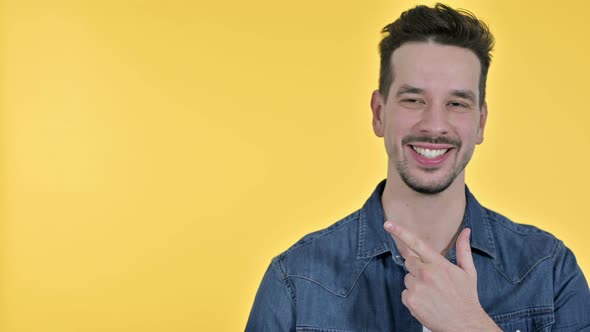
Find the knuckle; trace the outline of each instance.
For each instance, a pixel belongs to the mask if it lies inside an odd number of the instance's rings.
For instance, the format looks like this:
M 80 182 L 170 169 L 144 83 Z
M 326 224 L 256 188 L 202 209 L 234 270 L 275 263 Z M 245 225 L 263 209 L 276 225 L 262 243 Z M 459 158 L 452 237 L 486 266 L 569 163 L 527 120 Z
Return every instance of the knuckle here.
M 402 303 L 407 307 L 408 307 L 407 296 L 408 298 L 408 292 L 410 292 L 406 289 L 402 291 L 401 296 Z
M 404 277 L 404 284 L 406 289 L 410 290 L 414 290 L 416 287 L 418 283 L 415 277 L 409 273 Z
M 432 272 L 426 269 L 419 269 L 418 271 L 418 275 L 420 279 L 426 282 L 431 281 L 432 279 Z
M 412 311 L 415 310 L 417 305 L 416 300 L 416 296 L 415 296 L 410 292 L 408 291 L 406 294 L 405 298 L 405 302 L 404 305 L 409 309 Z
M 442 264 L 440 267 L 440 268 L 443 272 L 447 274 L 451 274 L 454 271 L 455 267 L 454 265 L 448 264 Z

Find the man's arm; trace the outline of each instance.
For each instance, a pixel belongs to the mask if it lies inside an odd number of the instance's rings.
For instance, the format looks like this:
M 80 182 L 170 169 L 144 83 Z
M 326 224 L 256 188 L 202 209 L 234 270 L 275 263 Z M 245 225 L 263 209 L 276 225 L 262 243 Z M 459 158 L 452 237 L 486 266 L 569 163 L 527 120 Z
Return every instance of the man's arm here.
M 560 242 L 560 247 L 555 258 L 554 273 L 554 307 L 555 323 L 552 331 L 590 331 L 590 291 L 586 280 L 572 252 Z
M 295 306 L 294 297 L 290 288 L 277 262 L 273 260 L 266 272 L 257 293 L 249 318 L 246 328 L 246 332 L 280 332 L 295 331 Z

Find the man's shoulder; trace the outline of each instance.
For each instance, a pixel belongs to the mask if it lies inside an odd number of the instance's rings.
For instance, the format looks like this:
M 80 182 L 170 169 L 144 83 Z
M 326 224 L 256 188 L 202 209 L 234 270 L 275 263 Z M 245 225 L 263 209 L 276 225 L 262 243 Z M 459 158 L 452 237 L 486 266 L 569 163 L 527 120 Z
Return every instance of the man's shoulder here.
M 497 268 L 512 282 L 518 282 L 524 278 L 534 267 L 545 261 L 555 259 L 563 247 L 563 243 L 556 237 L 552 234 L 535 226 L 514 221 L 503 215 L 488 208 L 484 208 L 484 218 L 486 218 L 490 226 L 490 240 L 494 244 L 496 259 L 494 260 Z
M 314 283 L 337 295 L 342 295 L 351 289 L 355 279 L 353 271 L 362 272 L 362 266 L 367 264 L 368 259 L 357 259 L 359 239 L 358 235 L 361 210 L 357 210 L 324 229 L 307 234 L 288 249 L 274 258 L 273 263 L 283 277 L 287 278 L 303 280 Z M 338 273 L 345 271 L 348 273 Z
M 508 232 L 517 236 L 539 235 L 549 240 L 556 240 L 554 235 L 542 229 L 530 224 L 522 223 L 513 220 L 504 215 L 486 207 L 482 207 L 484 211 L 487 218 L 495 225 L 503 228 Z
M 323 229 L 307 234 L 285 251 L 273 259 L 276 261 L 280 261 L 284 264 L 288 263 L 294 265 L 303 260 L 309 261 L 321 257 L 330 257 L 330 259 L 344 259 L 348 258 L 352 255 L 356 256 L 356 252 L 358 237 L 358 224 L 360 217 L 361 210 L 357 210 L 327 227 Z
M 535 239 L 543 243 L 554 245 L 559 241 L 553 234 L 536 226 L 530 224 L 522 223 L 519 221 L 515 221 L 502 214 L 483 206 L 484 214 L 491 226 L 495 234 L 499 237 L 506 237 L 512 239 L 518 239 L 522 240 L 527 239 Z M 527 244 L 521 241 L 516 243 Z
M 358 227 L 358 222 L 360 218 L 361 209 L 351 212 L 350 214 L 327 227 L 323 229 L 315 231 L 304 236 L 279 256 L 296 255 L 306 251 L 307 249 L 316 250 L 320 248 L 329 247 L 336 245 L 333 241 L 334 238 L 351 237 L 353 234 L 355 238 Z

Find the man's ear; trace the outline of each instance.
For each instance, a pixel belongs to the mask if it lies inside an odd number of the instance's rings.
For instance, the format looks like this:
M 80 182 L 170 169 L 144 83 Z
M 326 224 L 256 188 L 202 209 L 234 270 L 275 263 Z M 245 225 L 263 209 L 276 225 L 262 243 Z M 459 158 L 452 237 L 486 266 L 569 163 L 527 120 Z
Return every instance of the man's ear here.
M 384 116 L 384 107 L 385 103 L 383 98 L 378 90 L 374 90 L 372 94 L 371 101 L 371 107 L 373 116 L 372 119 L 372 124 L 374 132 L 378 137 L 384 137 L 384 126 L 385 128 L 384 121 L 385 121 Z
M 476 142 L 477 144 L 481 144 L 483 142 L 484 138 L 484 131 L 487 119 L 488 112 L 487 105 L 487 101 L 486 103 L 485 101 L 480 110 L 479 121 L 479 126 L 477 132 L 477 138 Z

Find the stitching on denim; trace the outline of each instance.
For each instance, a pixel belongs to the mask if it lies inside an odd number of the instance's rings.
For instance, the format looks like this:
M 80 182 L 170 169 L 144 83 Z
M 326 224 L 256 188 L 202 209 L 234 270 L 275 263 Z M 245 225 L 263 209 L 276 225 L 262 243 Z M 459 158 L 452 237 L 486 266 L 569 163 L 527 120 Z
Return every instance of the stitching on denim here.
M 371 258 L 383 253 L 387 252 L 389 250 L 386 245 L 382 245 L 370 251 L 366 252 L 365 251 L 366 229 L 368 221 L 366 217 L 366 213 L 363 208 L 360 212 L 358 230 L 358 235 L 359 239 L 358 244 L 359 247 L 357 251 L 357 258 L 362 259 Z
M 389 251 L 389 248 L 383 246 L 373 249 L 373 250 L 366 253 L 367 254 L 359 257 L 360 258 L 364 259 L 368 258 L 372 258 L 381 254 L 385 253 Z
M 546 327 L 551 325 L 555 323 L 555 320 L 553 316 L 552 319 L 548 321 L 544 324 L 540 326 L 536 329 L 531 332 L 533 332 L 540 331 Z
M 553 263 L 555 263 L 557 259 L 557 258 L 565 246 L 562 241 L 557 241 L 557 242 L 553 250 L 553 253 L 551 259 Z
M 366 212 L 363 208 L 359 213 L 358 226 L 358 246 L 357 257 L 362 257 L 362 253 L 364 250 L 365 230 L 366 216 Z
M 328 235 L 342 227 L 353 221 L 358 220 L 358 216 L 361 210 L 357 210 L 334 224 L 322 230 L 313 233 L 309 235 L 310 237 L 302 239 L 295 244 L 280 255 L 278 256 L 283 256 L 287 254 L 287 253 L 291 251 L 309 244 L 314 241 Z
M 339 297 L 344 298 L 348 296 L 360 278 L 361 274 L 365 270 L 367 266 L 374 258 L 369 258 L 365 264 L 364 264 L 352 272 L 357 275 L 350 285 L 348 285 L 342 288 L 346 290 L 345 294 L 340 294 L 337 290 L 333 290 L 318 281 L 317 281 L 306 276 L 298 275 L 289 275 L 288 278 L 296 278 L 308 281 L 313 283 L 319 286 L 329 292 Z
M 493 233 L 491 227 L 491 217 L 489 213 L 488 214 L 489 210 L 484 210 L 483 217 L 486 228 L 487 238 L 488 244 L 490 247 L 492 252 L 489 254 L 493 256 L 492 257 L 496 258 L 496 251 L 495 242 L 493 237 Z
M 313 332 L 352 332 L 354 331 L 348 330 L 335 329 L 327 328 L 320 328 L 309 326 L 297 326 L 296 329 L 296 331 L 301 332 L 308 332 L 306 331 Z
M 519 229 L 521 225 L 516 222 L 514 222 L 505 216 L 499 213 L 494 211 L 488 210 L 489 213 L 497 217 L 498 218 L 494 218 L 497 222 L 496 224 L 512 232 L 523 235 L 538 234 L 544 234 L 549 236 L 554 237 L 552 234 L 538 228 L 532 225 L 524 225 L 526 226 L 531 226 L 523 229 Z
M 470 243 L 472 249 L 476 249 L 481 252 L 493 258 L 495 258 L 495 248 L 494 243 L 492 239 L 490 239 L 490 232 L 491 234 L 489 222 L 485 213 L 481 213 L 482 217 L 482 230 L 479 230 L 485 232 L 486 239 L 489 243 L 490 247 L 494 250 L 494 252 L 489 253 L 487 249 L 483 248 L 476 243 L 472 241 Z M 472 219 L 474 219 L 472 216 L 469 208 L 466 208 L 465 219 L 463 226 L 465 228 L 471 228 L 473 232 L 473 224 Z M 447 259 L 452 260 L 456 260 L 456 251 L 454 253 L 448 256 Z M 479 209 L 482 210 L 481 206 Z
M 542 257 L 534 264 L 520 277 L 516 279 L 514 279 L 506 275 L 500 268 L 495 262 L 494 264 L 494 269 L 503 276 L 509 281 L 514 284 L 520 283 L 526 276 L 540 264 L 550 258 L 550 255 L 546 255 L 548 256 Z
M 357 275 L 355 279 L 353 281 L 345 295 L 346 296 L 348 296 L 352 290 L 356 285 L 356 284 L 360 278 L 361 275 L 368 265 L 374 258 L 371 258 L 367 260 L 367 262 L 360 268 L 359 268 L 357 272 L 355 272 Z
M 291 297 L 294 306 L 296 306 L 297 301 L 296 300 L 296 296 L 287 274 L 286 273 L 286 272 L 282 266 L 281 262 L 276 257 L 272 262 L 274 267 L 280 272 L 280 279 L 285 285 Z
M 330 289 L 325 286 L 317 281 L 313 279 L 309 278 L 305 276 L 295 275 L 291 275 L 288 277 L 292 278 L 296 278 L 308 281 L 313 283 L 319 286 L 329 292 L 339 297 L 345 297 L 345 295 L 341 295 Z
M 525 318 L 538 316 L 543 315 L 551 316 L 553 321 L 553 312 L 554 308 L 551 306 L 545 306 L 541 307 L 534 307 L 526 309 L 516 311 L 508 313 L 491 316 L 494 321 L 498 323 L 504 323 L 516 318 Z
M 495 260 L 493 265 L 495 270 L 511 283 L 516 284 L 520 282 L 533 270 L 540 264 L 546 260 L 552 258 L 555 247 L 552 253 L 548 255 L 541 257 L 533 264 L 529 268 L 529 269 L 516 279 L 510 277 L 501 269 L 500 262 Z M 543 231 L 535 232 L 522 232 L 509 228 L 505 225 L 503 221 L 509 220 L 507 218 L 497 213 L 493 213 L 494 216 L 498 216 L 498 218 L 493 218 L 497 225 L 499 225 L 508 230 L 522 235 L 535 234 L 550 234 Z M 493 240 L 493 235 L 490 228 L 489 237 L 490 235 L 490 243 L 494 249 L 495 253 L 495 246 Z M 486 217 L 491 218 L 492 211 L 488 210 Z

